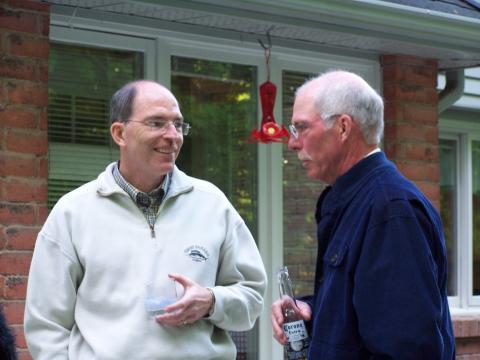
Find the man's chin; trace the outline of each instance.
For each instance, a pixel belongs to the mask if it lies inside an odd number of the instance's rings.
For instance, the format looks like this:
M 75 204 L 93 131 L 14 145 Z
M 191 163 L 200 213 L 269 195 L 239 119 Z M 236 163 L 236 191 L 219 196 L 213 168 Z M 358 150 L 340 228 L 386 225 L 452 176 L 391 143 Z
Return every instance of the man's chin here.
M 161 174 L 162 176 L 173 171 L 175 164 L 176 163 L 173 162 L 169 163 L 164 163 L 160 164 L 157 166 L 155 166 L 155 173 L 157 174 Z

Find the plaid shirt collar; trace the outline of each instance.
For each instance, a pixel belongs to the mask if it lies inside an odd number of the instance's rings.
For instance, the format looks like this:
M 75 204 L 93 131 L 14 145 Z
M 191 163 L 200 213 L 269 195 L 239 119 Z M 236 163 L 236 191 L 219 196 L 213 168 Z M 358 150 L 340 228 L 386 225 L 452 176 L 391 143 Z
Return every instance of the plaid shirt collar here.
M 168 191 L 170 183 L 171 175 L 170 173 L 167 173 L 162 184 L 152 191 L 148 193 L 145 193 L 137 189 L 131 184 L 124 179 L 119 170 L 119 162 L 117 162 L 113 168 L 113 176 L 116 182 L 123 190 L 127 192 L 132 199 L 143 212 L 147 209 L 153 207 L 156 213 L 161 203 L 165 197 Z

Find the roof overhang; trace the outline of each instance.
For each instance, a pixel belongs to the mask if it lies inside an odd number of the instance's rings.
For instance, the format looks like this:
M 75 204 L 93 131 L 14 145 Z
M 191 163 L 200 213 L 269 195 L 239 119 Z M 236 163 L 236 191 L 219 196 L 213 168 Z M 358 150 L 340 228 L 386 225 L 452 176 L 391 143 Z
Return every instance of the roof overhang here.
M 385 54 L 408 55 L 438 60 L 439 68 L 443 70 L 480 66 L 480 18 L 467 17 L 376 0 L 358 0 L 354 1 L 338 0 L 327 1 L 289 0 L 95 0 L 47 0 L 52 6 L 52 15 L 89 18 L 126 24 L 151 27 L 255 42 L 268 31 L 274 44 L 298 49 L 327 52 L 357 56 L 373 57 Z

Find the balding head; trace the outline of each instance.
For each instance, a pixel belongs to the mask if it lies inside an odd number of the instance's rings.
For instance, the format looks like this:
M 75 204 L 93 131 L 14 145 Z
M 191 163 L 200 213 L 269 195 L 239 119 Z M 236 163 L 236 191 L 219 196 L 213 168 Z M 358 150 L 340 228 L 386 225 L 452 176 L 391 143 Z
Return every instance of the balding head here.
M 113 94 L 110 103 L 110 119 L 111 123 L 118 122 L 126 122 L 131 116 L 133 109 L 134 101 L 139 92 L 139 91 L 148 90 L 164 92 L 166 97 L 167 96 L 171 97 L 175 99 L 174 95 L 164 86 L 154 81 L 146 80 L 136 80 L 125 85 Z

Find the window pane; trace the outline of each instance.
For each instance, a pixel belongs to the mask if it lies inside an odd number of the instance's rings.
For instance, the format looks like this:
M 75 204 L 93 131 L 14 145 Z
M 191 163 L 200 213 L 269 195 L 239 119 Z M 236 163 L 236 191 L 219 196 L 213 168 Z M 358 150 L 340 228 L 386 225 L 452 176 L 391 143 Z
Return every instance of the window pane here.
M 113 92 L 129 81 L 143 77 L 143 53 L 137 53 L 51 43 L 50 47 L 49 68 L 49 96 L 48 119 L 49 153 L 48 205 L 50 209 L 62 195 L 84 183 L 97 177 L 109 162 L 118 159 L 118 150 L 109 134 L 109 101 Z
M 285 144 L 283 152 L 284 163 L 283 172 L 283 186 L 284 260 L 284 264 L 288 266 L 294 285 L 295 295 L 304 295 L 313 293 L 313 286 L 317 251 L 316 226 L 314 212 L 317 199 L 324 186 L 320 182 L 311 180 L 307 176 L 295 152 L 289 150 Z M 306 79 L 310 78 L 313 74 L 284 71 L 282 77 L 282 85 L 283 89 L 282 98 L 282 111 L 284 124 L 290 123 L 295 92 L 297 88 L 303 84 Z
M 458 294 L 457 277 L 458 266 L 457 261 L 457 244 L 456 233 L 457 225 L 456 221 L 457 203 L 457 193 L 458 189 L 457 180 L 457 142 L 453 140 L 440 139 L 440 203 L 441 207 L 440 211 L 445 235 L 448 265 L 448 278 L 447 291 L 449 296 L 454 296 Z
M 191 133 L 184 138 L 184 144 L 177 161 L 179 167 L 190 175 L 210 181 L 216 185 L 223 191 L 245 220 L 255 238 L 257 231 L 257 147 L 255 143 L 249 143 L 248 138 L 257 121 L 257 92 L 255 67 L 228 63 L 178 57 L 171 57 L 172 70 L 171 77 L 172 90 L 178 100 L 186 122 L 192 123 Z M 238 353 L 237 359 L 257 359 L 257 328 L 247 333 L 232 333 Z
M 472 196 L 473 214 L 473 295 L 480 295 L 480 141 L 472 141 L 472 188 L 473 192 Z

